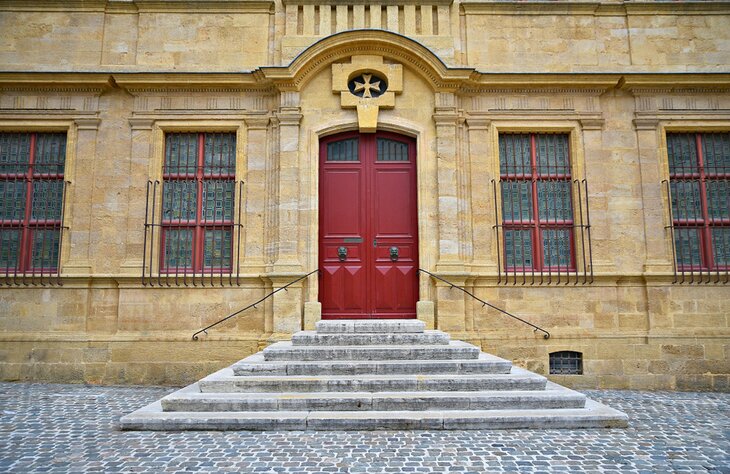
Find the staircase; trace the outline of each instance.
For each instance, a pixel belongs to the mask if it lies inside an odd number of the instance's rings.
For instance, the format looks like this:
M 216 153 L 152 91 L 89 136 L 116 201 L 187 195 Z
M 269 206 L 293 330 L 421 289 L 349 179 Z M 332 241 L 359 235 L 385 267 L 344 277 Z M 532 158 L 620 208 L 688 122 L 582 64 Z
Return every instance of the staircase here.
M 129 430 L 321 430 L 567 428 L 627 427 L 628 417 L 623 413 L 588 399 L 582 394 L 547 381 L 544 377 L 514 366 L 509 361 L 481 352 L 476 346 L 460 341 L 451 341 L 447 333 L 424 329 L 423 322 L 416 320 L 348 320 L 317 322 L 317 331 L 304 331 L 294 334 L 291 341 L 275 343 L 263 350 L 120 419 L 121 428 Z

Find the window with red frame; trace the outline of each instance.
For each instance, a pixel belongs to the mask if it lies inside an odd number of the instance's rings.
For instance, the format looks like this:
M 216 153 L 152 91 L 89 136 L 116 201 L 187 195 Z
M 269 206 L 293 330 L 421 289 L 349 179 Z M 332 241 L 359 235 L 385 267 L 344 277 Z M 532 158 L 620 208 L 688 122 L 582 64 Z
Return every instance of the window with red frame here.
M 66 133 L 4 133 L 0 135 L 0 271 L 5 274 L 56 272 L 58 268 L 64 192 L 64 173 L 66 149 Z
M 575 268 L 573 236 L 573 213 L 571 195 L 571 176 L 568 134 L 504 133 L 499 136 L 500 177 L 502 201 L 502 226 L 505 264 L 508 269 L 534 271 L 569 270 Z
M 667 139 L 670 179 L 672 218 L 677 267 L 681 270 L 714 270 L 727 269 L 730 265 L 730 133 L 668 133 Z
M 201 273 L 231 270 L 232 252 L 236 135 L 232 133 L 168 133 L 165 138 L 165 159 L 163 173 L 162 214 L 162 246 L 160 267 L 162 272 Z

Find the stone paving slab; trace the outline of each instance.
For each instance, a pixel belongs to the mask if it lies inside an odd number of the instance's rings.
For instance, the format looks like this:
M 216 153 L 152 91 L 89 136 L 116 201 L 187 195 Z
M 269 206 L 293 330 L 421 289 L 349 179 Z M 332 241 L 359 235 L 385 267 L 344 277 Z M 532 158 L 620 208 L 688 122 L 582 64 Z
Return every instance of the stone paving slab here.
M 730 473 L 730 394 L 617 391 L 585 391 L 589 397 L 627 413 L 631 419 L 628 429 L 457 431 L 303 432 L 298 431 L 230 432 L 123 432 L 118 429 L 118 417 L 173 392 L 175 388 L 143 388 L 45 384 L 0 383 L 0 473 L 128 472 L 162 473 L 173 472 L 316 473 L 412 473 L 457 472 L 462 473 L 525 472 L 663 473 L 668 472 Z

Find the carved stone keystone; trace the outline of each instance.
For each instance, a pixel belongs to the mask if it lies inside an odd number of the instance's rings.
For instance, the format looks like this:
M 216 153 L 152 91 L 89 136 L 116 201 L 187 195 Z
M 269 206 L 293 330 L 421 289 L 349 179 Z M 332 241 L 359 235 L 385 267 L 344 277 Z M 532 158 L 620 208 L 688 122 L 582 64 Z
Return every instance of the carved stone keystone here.
M 378 115 L 380 108 L 393 108 L 395 104 L 395 94 L 403 91 L 403 74 L 402 65 L 396 64 L 385 64 L 381 56 L 363 55 L 356 55 L 351 57 L 351 64 L 341 63 L 332 65 L 333 93 L 340 93 L 342 108 L 357 108 L 359 130 L 363 133 L 373 133 L 377 130 Z

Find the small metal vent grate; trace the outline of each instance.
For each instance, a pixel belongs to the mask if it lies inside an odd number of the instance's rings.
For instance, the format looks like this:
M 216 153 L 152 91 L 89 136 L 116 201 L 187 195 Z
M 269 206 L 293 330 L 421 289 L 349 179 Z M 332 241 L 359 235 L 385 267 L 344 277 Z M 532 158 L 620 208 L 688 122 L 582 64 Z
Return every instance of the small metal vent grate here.
M 582 353 L 571 351 L 561 351 L 552 353 L 549 356 L 549 370 L 550 374 L 561 375 L 583 375 L 582 357 Z

